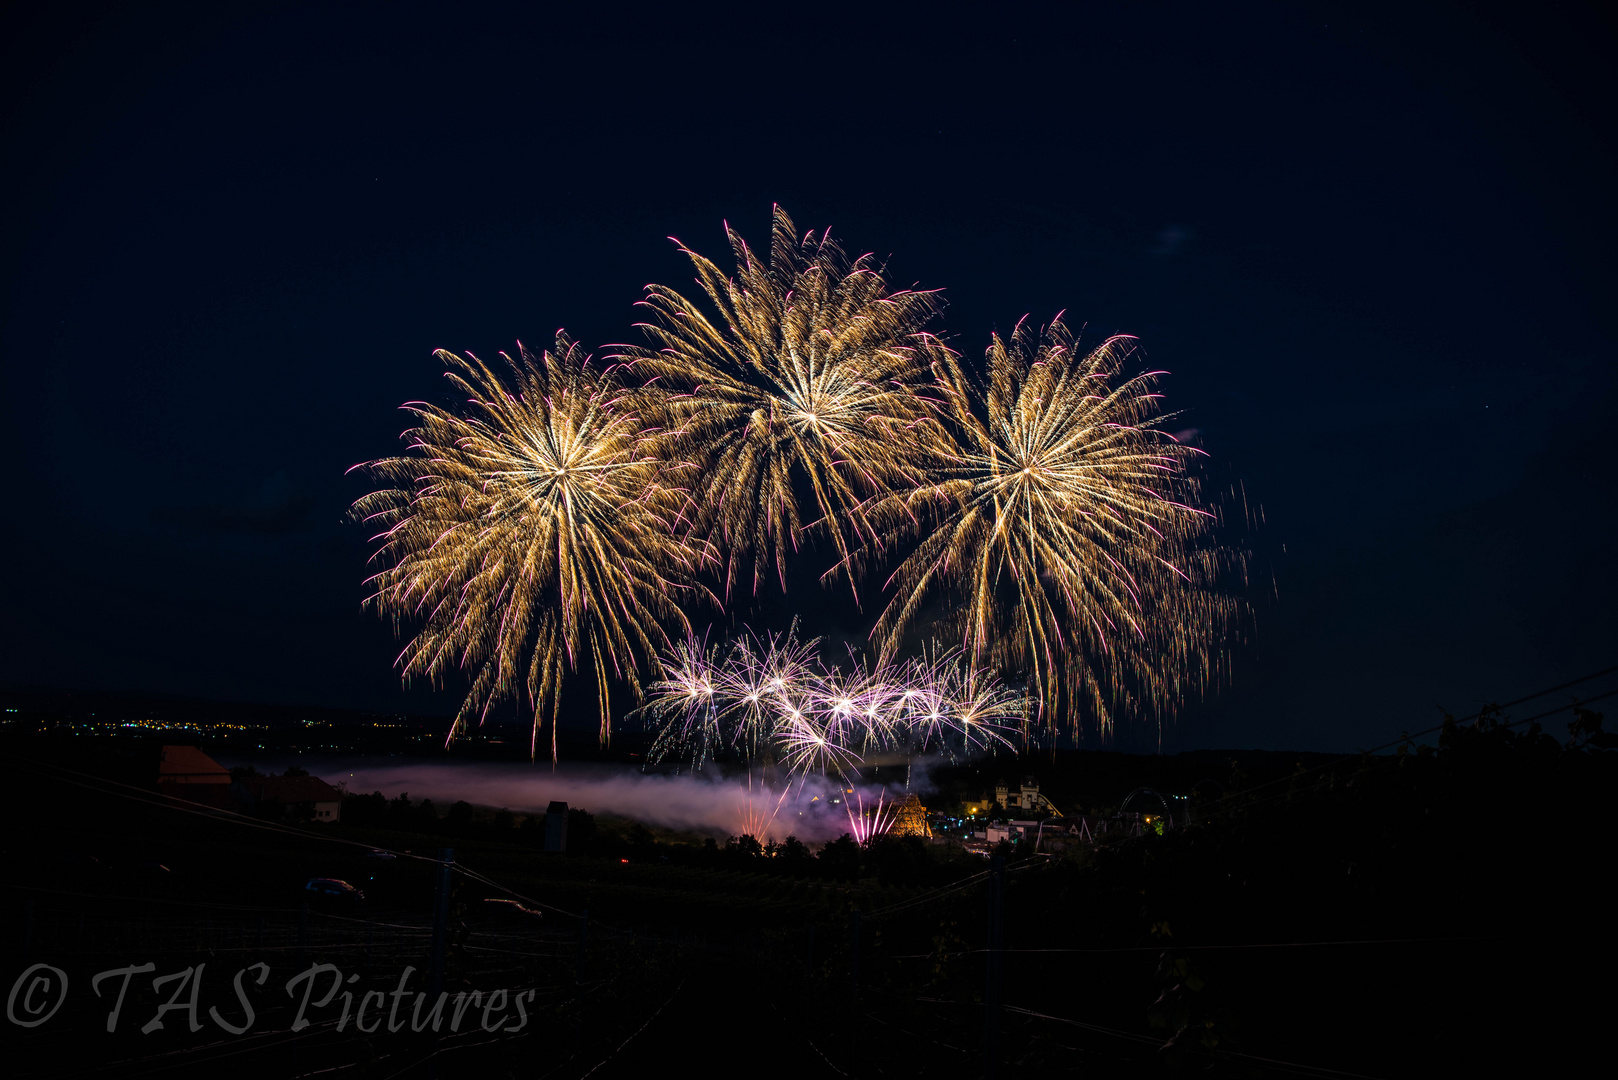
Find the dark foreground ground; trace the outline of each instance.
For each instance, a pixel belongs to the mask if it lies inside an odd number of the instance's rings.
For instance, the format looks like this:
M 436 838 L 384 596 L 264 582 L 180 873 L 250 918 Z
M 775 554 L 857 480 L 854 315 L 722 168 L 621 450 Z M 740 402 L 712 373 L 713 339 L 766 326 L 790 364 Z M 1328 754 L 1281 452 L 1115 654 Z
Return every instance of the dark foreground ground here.
M 1601 888 L 1610 865 L 1614 758 L 1590 713 L 1564 738 L 1487 719 L 1446 730 L 1440 749 L 1310 766 L 1266 783 L 1233 769 L 1184 825 L 1050 856 L 1008 852 L 1002 867 L 957 849 L 901 839 L 819 856 L 671 845 L 643 833 L 598 837 L 590 852 L 547 857 L 511 822 L 432 819 L 360 805 L 342 826 L 292 826 L 176 806 L 117 777 L 82 740 L 16 739 L 1 748 L 9 794 L 0 991 L 9 994 L 4 1050 L 8 1076 L 628 1077 L 667 1073 L 796 1076 L 1158 1075 L 1404 1077 L 1489 1072 L 1560 1074 L 1603 1042 L 1614 931 Z M 413 1031 L 412 1006 L 428 986 L 440 847 L 455 848 L 444 964 L 446 1012 L 438 1033 Z M 298 887 L 312 876 L 341 877 L 367 890 L 362 905 L 306 907 Z M 997 890 L 1000 940 L 991 937 Z

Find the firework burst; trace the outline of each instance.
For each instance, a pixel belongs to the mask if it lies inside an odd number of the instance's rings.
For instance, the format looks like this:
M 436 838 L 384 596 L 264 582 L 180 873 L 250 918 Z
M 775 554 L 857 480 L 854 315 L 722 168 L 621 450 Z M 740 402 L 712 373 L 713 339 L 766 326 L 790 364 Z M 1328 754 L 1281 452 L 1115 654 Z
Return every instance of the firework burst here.
M 680 433 L 674 467 L 693 487 L 693 526 L 723 551 L 725 595 L 745 581 L 756 593 L 771 565 L 785 585 L 785 561 L 809 526 L 820 526 L 845 561 L 855 545 L 881 542 L 864 518 L 863 500 L 915 475 L 919 448 L 915 426 L 926 410 L 913 391 L 930 381 L 924 354 L 916 348 L 916 334 L 939 309 L 936 293 L 889 290 L 880 268 L 868 254 L 850 262 L 827 234 L 798 236 L 790 218 L 777 206 L 767 266 L 728 225 L 725 229 L 737 261 L 737 277 L 729 279 L 708 259 L 686 249 L 714 316 L 670 288 L 651 284 L 642 305 L 651 317 L 643 326 L 655 347 L 627 349 L 622 355 L 640 379 L 656 388 L 665 426 Z M 805 511 L 794 488 L 800 483 L 813 492 L 813 505 Z
M 1131 339 L 1113 337 L 1086 354 L 1058 318 L 1040 334 L 1022 322 L 1007 340 L 995 335 L 987 356 L 987 388 L 981 391 L 966 377 L 956 355 L 938 346 L 932 350 L 942 438 L 929 445 L 946 447 L 929 466 L 927 480 L 881 501 L 870 513 L 893 537 L 920 536 L 919 544 L 889 578 L 896 592 L 872 632 L 883 658 L 893 658 L 933 601 L 942 601 L 944 617 L 928 631 L 957 634 L 969 668 L 1027 674 L 1030 698 L 1053 723 L 1064 703 L 1073 717 L 1089 713 L 1105 733 L 1119 710 L 1171 708 L 1209 678 L 1213 644 L 1234 615 L 1232 605 L 1209 587 L 1226 556 L 1202 542 L 1216 516 L 1198 505 L 1198 484 L 1186 468 L 1197 451 L 1161 431 L 1154 372 L 1122 378 Z
M 689 637 L 675 645 L 661 661 L 663 678 L 656 684 L 657 690 L 649 705 L 664 725 L 651 751 L 655 758 L 662 758 L 676 745 L 691 753 L 693 767 L 699 767 L 720 743 L 719 704 L 715 699 L 715 650 L 702 638 Z
M 663 486 L 657 442 L 625 392 L 564 335 L 552 351 L 506 359 L 508 381 L 475 357 L 439 352 L 449 379 L 468 404 L 459 412 L 421 403 L 406 404 L 418 425 L 405 433 L 408 453 L 361 466 L 393 486 L 361 498 L 353 513 L 381 527 L 371 603 L 399 623 L 420 620 L 423 625 L 398 658 L 404 677 L 425 676 L 437 683 L 453 674 L 468 673 L 472 683 L 449 737 L 523 686 L 534 711 L 533 750 L 545 712 L 552 718 L 552 755 L 556 752 L 555 713 L 564 670 L 593 669 L 599 697 L 602 741 L 610 735 L 609 680 L 622 679 L 638 694 L 640 661 L 670 644 L 663 625 L 688 626 L 675 597 L 698 598 L 690 583 L 702 554 L 670 526 L 683 497 Z
M 968 671 L 958 652 L 940 653 L 904 664 L 867 667 L 851 656 L 847 668 L 828 667 L 819 657 L 815 641 L 801 642 L 791 633 L 763 638 L 743 637 L 720 651 L 693 637 L 670 650 L 661 660 L 663 678 L 650 684 L 642 713 L 658 731 L 653 758 L 682 754 L 698 767 L 716 749 L 728 746 L 752 761 L 779 765 L 790 775 L 801 777 L 816 773 L 849 777 L 868 753 L 884 751 L 929 752 L 971 752 L 1006 742 L 1010 722 L 1023 712 L 1022 702 L 986 673 Z

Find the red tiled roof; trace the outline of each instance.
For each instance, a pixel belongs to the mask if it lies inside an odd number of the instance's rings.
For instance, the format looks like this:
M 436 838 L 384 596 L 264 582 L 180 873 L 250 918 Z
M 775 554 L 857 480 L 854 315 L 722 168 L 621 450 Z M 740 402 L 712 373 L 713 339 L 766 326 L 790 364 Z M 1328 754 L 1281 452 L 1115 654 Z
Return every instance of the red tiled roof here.
M 192 746 L 164 746 L 161 750 L 158 767 L 159 781 L 179 781 L 183 776 L 192 782 L 215 783 L 228 783 L 230 778 L 229 771 L 197 748 Z

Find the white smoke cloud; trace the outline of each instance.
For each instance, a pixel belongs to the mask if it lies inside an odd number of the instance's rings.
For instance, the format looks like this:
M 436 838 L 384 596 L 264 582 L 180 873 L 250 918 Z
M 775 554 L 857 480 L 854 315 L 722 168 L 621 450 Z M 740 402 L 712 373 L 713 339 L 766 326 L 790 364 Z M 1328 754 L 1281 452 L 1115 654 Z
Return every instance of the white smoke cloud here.
M 838 780 L 815 776 L 788 784 L 783 777 L 766 782 L 759 774 L 721 777 L 715 773 L 683 774 L 643 773 L 632 768 L 564 763 L 555 768 L 516 763 L 411 761 L 300 757 L 277 761 L 251 761 L 260 770 L 281 771 L 294 764 L 331 783 L 343 783 L 351 793 L 380 792 L 390 799 L 407 792 L 413 802 L 428 797 L 441 809 L 459 800 L 521 813 L 543 813 L 551 801 L 564 801 L 571 807 L 629 818 L 646 824 L 725 837 L 750 832 L 780 840 L 791 834 L 806 843 L 822 843 L 851 830 L 847 801 L 870 808 L 881 797 L 890 804 L 906 795 L 903 777 L 890 784 L 862 782 L 851 795 Z M 919 794 L 928 788 L 924 763 L 917 762 L 909 787 Z

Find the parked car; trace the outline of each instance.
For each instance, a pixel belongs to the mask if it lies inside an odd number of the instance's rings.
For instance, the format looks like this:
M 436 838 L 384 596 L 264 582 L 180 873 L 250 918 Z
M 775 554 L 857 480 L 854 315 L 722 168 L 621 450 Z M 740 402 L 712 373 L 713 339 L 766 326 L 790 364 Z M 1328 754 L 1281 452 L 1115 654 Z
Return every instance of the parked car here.
M 308 880 L 304 887 L 304 898 L 312 904 L 320 904 L 326 906 L 352 906 L 365 900 L 363 891 L 344 881 L 332 878 L 313 878 Z

